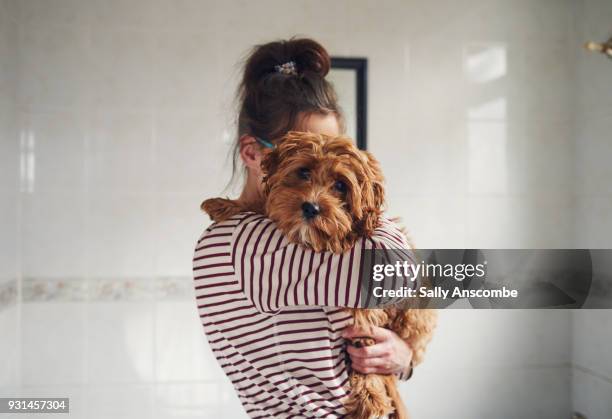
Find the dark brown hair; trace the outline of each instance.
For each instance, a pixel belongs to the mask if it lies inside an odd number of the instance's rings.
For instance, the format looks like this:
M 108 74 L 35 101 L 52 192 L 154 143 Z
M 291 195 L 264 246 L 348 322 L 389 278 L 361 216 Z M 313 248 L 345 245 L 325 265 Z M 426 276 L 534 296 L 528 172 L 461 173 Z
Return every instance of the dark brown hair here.
M 334 113 L 342 124 L 341 110 L 337 102 L 337 96 L 333 87 L 325 78 L 330 69 L 331 59 L 325 48 L 312 39 L 303 39 L 294 38 L 287 40 L 276 41 L 254 47 L 245 62 L 243 75 L 238 92 L 239 107 L 238 124 L 238 134 L 233 151 L 233 171 L 235 176 L 238 167 L 240 147 L 240 137 L 246 134 L 255 136 L 270 142 L 276 141 L 289 131 L 294 129 L 300 115 L 318 113 L 325 114 Z M 285 73 L 277 70 L 277 67 L 290 62 L 295 63 L 295 72 Z

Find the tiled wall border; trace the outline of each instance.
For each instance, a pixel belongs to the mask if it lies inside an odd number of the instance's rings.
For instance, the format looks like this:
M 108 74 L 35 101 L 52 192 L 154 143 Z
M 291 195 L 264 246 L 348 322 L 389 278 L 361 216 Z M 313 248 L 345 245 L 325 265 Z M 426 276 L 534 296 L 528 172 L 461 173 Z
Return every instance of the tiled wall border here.
M 0 311 L 13 305 L 16 304 L 18 296 L 18 290 L 17 279 L 10 279 L 0 280 Z
M 187 276 L 175 276 L 177 277 L 131 278 L 50 278 L 34 277 L 24 278 L 21 282 L 21 299 L 22 303 L 39 302 L 119 301 L 150 301 L 181 300 L 192 299 L 194 295 L 192 278 Z M 0 310 L 18 302 L 18 280 L 0 281 Z
M 104 278 L 59 278 L 27 277 L 22 280 L 21 301 L 25 303 L 32 302 L 109 301 L 155 301 L 192 299 L 194 295 L 192 278 L 188 276 L 164 276 L 160 277 Z M 608 297 L 612 294 L 612 278 L 600 278 L 593 282 L 590 294 L 586 304 L 587 308 L 607 307 L 609 303 Z M 19 298 L 18 291 L 19 284 L 17 279 L 0 280 L 0 311 L 16 303 Z

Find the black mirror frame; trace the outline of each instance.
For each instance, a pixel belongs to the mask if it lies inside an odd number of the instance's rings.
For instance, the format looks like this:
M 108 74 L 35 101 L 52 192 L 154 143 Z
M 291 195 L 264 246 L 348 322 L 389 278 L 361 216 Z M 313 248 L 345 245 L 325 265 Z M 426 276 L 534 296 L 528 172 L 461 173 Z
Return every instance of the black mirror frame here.
M 356 137 L 357 146 L 363 150 L 367 150 L 367 74 L 368 64 L 366 58 L 342 57 L 331 57 L 331 69 L 352 70 L 356 72 L 356 116 Z

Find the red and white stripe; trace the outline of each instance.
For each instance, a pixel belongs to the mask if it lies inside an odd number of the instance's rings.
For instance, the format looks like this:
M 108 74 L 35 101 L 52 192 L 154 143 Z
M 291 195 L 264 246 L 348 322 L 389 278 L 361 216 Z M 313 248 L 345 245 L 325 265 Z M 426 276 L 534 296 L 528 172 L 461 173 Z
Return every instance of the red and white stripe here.
M 193 263 L 196 297 L 199 313 L 207 338 L 218 361 L 235 388 L 249 416 L 253 418 L 317 417 L 334 418 L 344 416 L 342 402 L 348 391 L 348 376 L 341 332 L 352 320 L 342 307 L 360 307 L 360 264 L 364 249 L 385 248 L 409 248 L 402 235 L 393 223 L 384 220 L 372 238 L 359 240 L 351 250 L 343 254 L 317 253 L 288 242 L 269 219 L 253 213 L 245 213 L 209 227 L 197 242 Z

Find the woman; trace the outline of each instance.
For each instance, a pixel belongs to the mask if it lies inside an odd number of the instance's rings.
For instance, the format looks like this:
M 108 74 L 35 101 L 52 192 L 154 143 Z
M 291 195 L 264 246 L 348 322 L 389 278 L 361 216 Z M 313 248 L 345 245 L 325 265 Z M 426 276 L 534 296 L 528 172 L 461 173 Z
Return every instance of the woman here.
M 194 260 L 194 275 L 198 307 L 208 340 L 218 361 L 233 384 L 246 411 L 252 417 L 339 417 L 345 413 L 341 403 L 348 391 L 347 351 L 351 361 L 351 368 L 363 373 L 396 374 L 401 378 L 409 376 L 412 355 L 409 346 L 390 330 L 379 328 L 374 330 L 375 345 L 365 348 L 345 347 L 344 338 L 363 336 L 364 332 L 350 327 L 351 319 L 341 307 L 358 307 L 354 291 L 358 285 L 357 270 L 351 269 L 350 263 L 360 259 L 363 249 L 379 247 L 408 247 L 396 226 L 385 220 L 372 238 L 360 240 L 347 255 L 318 254 L 287 242 L 269 220 L 258 214 L 242 214 L 227 221 L 209 226 L 197 243 Z M 246 183 L 239 199 L 247 202 L 257 200 L 261 192 L 262 176 L 260 165 L 264 147 L 271 146 L 289 130 L 307 131 L 335 136 L 342 132 L 342 118 L 333 87 L 324 79 L 330 68 L 330 57 L 322 46 L 310 39 L 294 39 L 287 41 L 273 42 L 255 48 L 246 62 L 240 90 L 239 134 L 234 151 L 234 172 L 241 160 L 246 170 Z

